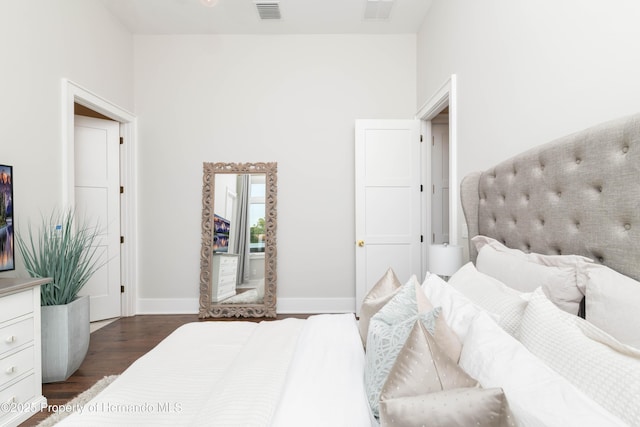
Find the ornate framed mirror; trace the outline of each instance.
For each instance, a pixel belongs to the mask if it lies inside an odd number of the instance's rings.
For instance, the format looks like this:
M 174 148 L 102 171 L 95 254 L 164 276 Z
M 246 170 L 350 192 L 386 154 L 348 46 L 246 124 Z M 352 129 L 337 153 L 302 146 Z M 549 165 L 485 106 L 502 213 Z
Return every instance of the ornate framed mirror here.
M 276 209 L 277 191 L 277 163 L 205 163 L 203 165 L 201 267 L 200 280 L 200 298 L 199 317 L 276 317 L 277 252 L 276 245 L 277 213 Z

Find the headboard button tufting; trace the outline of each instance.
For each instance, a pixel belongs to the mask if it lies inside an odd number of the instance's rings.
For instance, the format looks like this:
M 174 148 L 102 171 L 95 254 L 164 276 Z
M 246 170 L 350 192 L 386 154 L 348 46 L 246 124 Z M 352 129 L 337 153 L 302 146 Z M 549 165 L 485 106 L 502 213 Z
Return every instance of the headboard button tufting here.
M 483 235 L 512 243 L 512 247 L 547 254 L 574 254 L 586 256 L 636 280 L 640 280 L 640 245 L 634 233 L 640 234 L 640 113 L 601 124 L 530 149 L 484 171 L 471 174 L 461 198 L 470 233 Z M 469 245 L 469 257 L 473 262 L 478 255 L 474 245 Z

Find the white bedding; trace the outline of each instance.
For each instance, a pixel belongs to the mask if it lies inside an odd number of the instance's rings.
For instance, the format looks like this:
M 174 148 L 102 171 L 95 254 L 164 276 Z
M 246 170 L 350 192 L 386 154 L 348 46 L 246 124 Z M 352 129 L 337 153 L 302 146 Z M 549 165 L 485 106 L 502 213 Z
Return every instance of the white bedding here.
M 196 322 L 180 327 L 156 347 L 133 364 L 115 381 L 101 393 L 60 424 L 64 426 L 184 426 L 365 427 L 378 425 L 370 411 L 363 380 L 365 356 L 356 320 L 352 314 L 314 315 L 305 320 L 293 319 L 260 322 Z M 422 285 L 434 306 L 440 306 L 450 327 L 464 338 L 460 366 L 484 386 L 503 388 L 516 420 L 521 427 L 547 427 L 551 425 L 620 425 L 620 421 L 551 370 L 496 324 L 494 317 L 472 303 L 458 291 L 436 277 L 432 277 Z
M 300 426 L 311 427 L 367 427 L 371 426 L 369 405 L 366 398 L 363 379 L 364 365 L 364 353 L 357 327 L 357 323 L 352 313 L 342 315 L 320 315 L 310 317 L 306 322 L 298 344 L 298 348 L 289 370 L 286 384 L 279 407 L 272 425 L 278 427 Z
M 87 404 L 60 424 L 66 426 L 156 426 L 167 425 L 264 426 L 275 425 L 283 427 L 305 425 L 370 426 L 370 417 L 362 382 L 364 356 L 355 319 L 352 314 L 311 316 L 308 320 L 294 319 L 259 322 L 196 322 L 180 327 L 156 347 L 133 364 L 114 382 Z

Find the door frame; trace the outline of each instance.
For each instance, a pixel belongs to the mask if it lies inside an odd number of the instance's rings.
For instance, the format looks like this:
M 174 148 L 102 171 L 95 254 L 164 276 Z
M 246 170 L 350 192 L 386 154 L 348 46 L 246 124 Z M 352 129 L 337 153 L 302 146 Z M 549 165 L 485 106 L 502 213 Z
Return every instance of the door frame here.
M 437 116 L 445 107 L 449 106 L 449 237 L 449 241 L 453 244 L 460 244 L 458 231 L 459 225 L 458 221 L 459 215 L 459 196 L 457 162 L 457 88 L 456 75 L 452 74 L 441 86 L 419 109 L 415 116 L 421 122 L 421 132 L 427 141 L 431 141 L 432 136 L 431 125 L 431 120 Z M 431 188 L 432 183 L 431 176 L 431 168 L 427 166 L 431 164 L 431 145 L 422 143 L 423 151 L 421 155 L 423 162 L 422 179 L 426 184 L 427 189 Z M 422 202 L 423 220 L 422 226 L 426 236 L 431 236 L 432 231 L 430 218 L 431 204 L 430 191 L 426 191 Z M 424 278 L 428 264 L 428 250 L 429 244 L 423 246 L 423 261 L 423 270 L 422 274 Z
M 137 118 L 131 113 L 126 110 L 67 79 L 62 79 L 62 178 L 62 206 L 74 206 L 74 186 L 75 182 L 74 160 L 75 152 L 74 129 L 74 104 L 78 103 L 120 123 L 120 136 L 124 138 L 125 142 L 121 148 L 120 170 L 121 184 L 126 190 L 121 195 L 120 213 L 121 223 L 121 235 L 126 236 L 126 244 L 121 245 L 121 283 L 125 285 L 124 291 L 121 295 L 121 316 L 131 316 L 136 314 L 137 288 L 137 215 L 136 195 L 137 186 L 135 170 L 136 158 L 136 136 Z

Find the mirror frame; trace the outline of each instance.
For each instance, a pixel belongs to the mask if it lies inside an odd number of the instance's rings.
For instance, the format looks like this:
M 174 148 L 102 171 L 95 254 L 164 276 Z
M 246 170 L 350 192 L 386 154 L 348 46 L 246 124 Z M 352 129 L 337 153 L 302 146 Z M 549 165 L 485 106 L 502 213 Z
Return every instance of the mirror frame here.
M 218 317 L 276 317 L 277 256 L 276 240 L 277 220 L 276 204 L 277 200 L 277 162 L 247 163 L 214 163 L 204 162 L 203 167 L 202 215 L 202 231 L 200 273 L 200 291 L 199 318 Z M 211 280 L 214 204 L 215 182 L 215 174 L 256 174 L 264 173 L 266 182 L 265 195 L 265 259 L 264 298 L 262 303 L 248 304 L 224 304 L 211 302 L 212 288 Z

